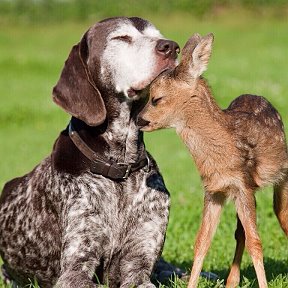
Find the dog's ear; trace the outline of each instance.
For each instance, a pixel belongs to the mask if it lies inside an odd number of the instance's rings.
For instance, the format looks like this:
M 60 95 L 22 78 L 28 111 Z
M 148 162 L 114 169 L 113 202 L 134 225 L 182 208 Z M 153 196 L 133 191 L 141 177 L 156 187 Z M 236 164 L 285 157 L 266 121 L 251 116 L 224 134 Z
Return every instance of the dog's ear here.
M 212 49 L 212 45 L 214 38 L 213 34 L 211 33 L 203 37 L 196 33 L 188 40 L 184 47 L 182 51 L 182 56 L 181 61 L 177 68 L 177 73 L 180 78 L 184 78 L 195 79 L 202 75 L 202 74 L 207 68 L 208 63 L 211 55 Z
M 106 109 L 101 95 L 94 82 L 91 77 L 87 64 L 88 55 L 87 32 L 78 44 L 73 47 L 65 64 L 57 84 L 56 85 L 53 90 L 53 98 L 54 102 L 64 109 L 67 112 L 73 116 L 83 121 L 90 126 L 96 126 L 101 124 L 105 121 L 106 115 Z

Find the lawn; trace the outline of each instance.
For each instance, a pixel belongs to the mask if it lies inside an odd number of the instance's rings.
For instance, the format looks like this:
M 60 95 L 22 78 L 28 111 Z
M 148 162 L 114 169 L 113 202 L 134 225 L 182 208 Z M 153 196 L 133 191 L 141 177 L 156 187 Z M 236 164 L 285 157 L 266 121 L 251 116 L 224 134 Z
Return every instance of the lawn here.
M 14 24 L 3 22 L 0 31 L 0 183 L 1 190 L 6 181 L 29 171 L 51 151 L 53 143 L 59 133 L 69 121 L 69 117 L 52 102 L 51 95 L 52 88 L 58 79 L 62 66 L 73 44 L 77 42 L 85 31 L 94 21 L 87 22 L 54 24 Z M 288 121 L 288 83 L 287 79 L 288 65 L 287 51 L 288 47 L 287 24 L 284 20 L 268 17 L 260 17 L 249 12 L 236 13 L 232 10 L 223 14 L 220 10 L 216 16 L 200 20 L 186 14 L 164 15 L 160 17 L 151 15 L 145 17 L 154 23 L 166 37 L 175 40 L 182 46 L 191 34 L 195 32 L 205 33 L 213 32 L 215 36 L 215 43 L 211 61 L 205 74 L 221 107 L 225 108 L 237 96 L 244 93 L 263 95 L 275 106 L 282 115 L 287 133 Z M 163 254 L 166 260 L 184 268 L 190 269 L 193 257 L 193 243 L 200 221 L 203 202 L 203 194 L 199 175 L 186 149 L 172 129 L 145 134 L 145 140 L 148 149 L 157 160 L 171 195 L 172 202 L 169 226 Z M 288 242 L 277 221 L 272 208 L 272 188 L 267 188 L 257 193 L 258 226 L 263 245 L 266 272 L 270 287 L 288 287 Z M 229 266 L 232 260 L 235 246 L 234 233 L 236 224 L 235 211 L 232 203 L 228 203 L 223 212 L 219 226 L 203 268 L 204 270 L 216 273 L 224 280 L 227 275 Z M 249 254 L 245 253 L 243 258 L 241 287 L 257 287 L 257 282 Z M 223 281 L 218 283 L 210 282 L 202 279 L 199 287 L 221 287 Z M 176 280 L 172 287 L 185 287 L 185 283 Z

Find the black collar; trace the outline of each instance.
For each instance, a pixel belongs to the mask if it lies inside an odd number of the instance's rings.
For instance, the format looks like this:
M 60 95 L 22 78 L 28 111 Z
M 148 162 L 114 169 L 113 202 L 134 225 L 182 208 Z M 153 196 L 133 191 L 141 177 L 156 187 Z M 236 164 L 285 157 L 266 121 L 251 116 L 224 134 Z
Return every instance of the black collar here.
M 109 178 L 113 180 L 123 180 L 128 178 L 130 174 L 146 166 L 147 166 L 147 171 L 149 171 L 150 167 L 149 159 L 145 151 L 139 161 L 134 163 L 122 163 L 112 162 L 103 158 L 94 152 L 83 140 L 75 129 L 70 120 L 69 127 L 69 136 L 72 141 L 82 154 L 92 162 L 90 169 L 91 172 L 95 174 L 99 174 L 105 177 Z

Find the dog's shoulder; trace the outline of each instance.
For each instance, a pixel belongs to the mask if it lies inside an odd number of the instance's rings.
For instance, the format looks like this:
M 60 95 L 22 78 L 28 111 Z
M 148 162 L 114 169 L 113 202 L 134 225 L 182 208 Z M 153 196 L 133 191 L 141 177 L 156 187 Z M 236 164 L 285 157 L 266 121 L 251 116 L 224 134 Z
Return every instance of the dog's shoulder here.
M 27 176 L 27 174 L 23 176 L 15 178 L 9 181 L 5 184 L 0 197 L 0 206 L 5 202 L 9 201 L 10 195 L 11 197 L 11 192 L 12 192 L 18 189 L 19 186 L 23 185 L 24 182 L 26 182 Z
M 51 173 L 51 160 L 50 156 L 46 158 L 30 172 L 20 177 L 15 178 L 7 182 L 4 186 L 2 192 L 0 196 L 0 206 L 6 202 L 11 202 L 17 195 L 23 193 L 20 191 L 26 191 L 29 185 L 32 188 L 36 188 L 40 185 L 44 187 L 47 184 L 46 181 Z
M 88 165 L 87 160 L 80 152 L 77 148 L 72 142 L 68 134 L 68 130 L 66 129 L 61 132 L 59 136 L 56 140 L 54 144 L 53 149 L 51 156 L 51 161 L 52 169 L 60 173 L 67 173 L 71 175 L 77 176 L 81 174 L 82 172 L 87 170 Z

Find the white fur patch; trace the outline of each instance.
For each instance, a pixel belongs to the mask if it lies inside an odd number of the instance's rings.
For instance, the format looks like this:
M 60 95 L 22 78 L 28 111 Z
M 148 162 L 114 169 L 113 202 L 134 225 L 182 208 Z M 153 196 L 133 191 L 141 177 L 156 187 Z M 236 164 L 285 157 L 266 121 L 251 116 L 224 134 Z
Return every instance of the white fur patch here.
M 141 32 L 134 27 L 129 21 L 125 23 L 121 23 L 118 28 L 109 34 L 106 48 L 104 49 L 101 66 L 101 76 L 105 79 L 109 78 L 118 93 L 124 93 L 124 95 L 128 97 L 128 93 L 130 89 L 137 90 L 142 90 L 155 78 L 160 71 L 155 71 L 158 69 L 157 64 L 157 56 L 155 50 L 156 44 L 159 39 L 163 38 L 159 31 L 151 25 L 147 27 Z M 131 41 L 125 41 L 118 38 L 122 36 L 129 36 Z

